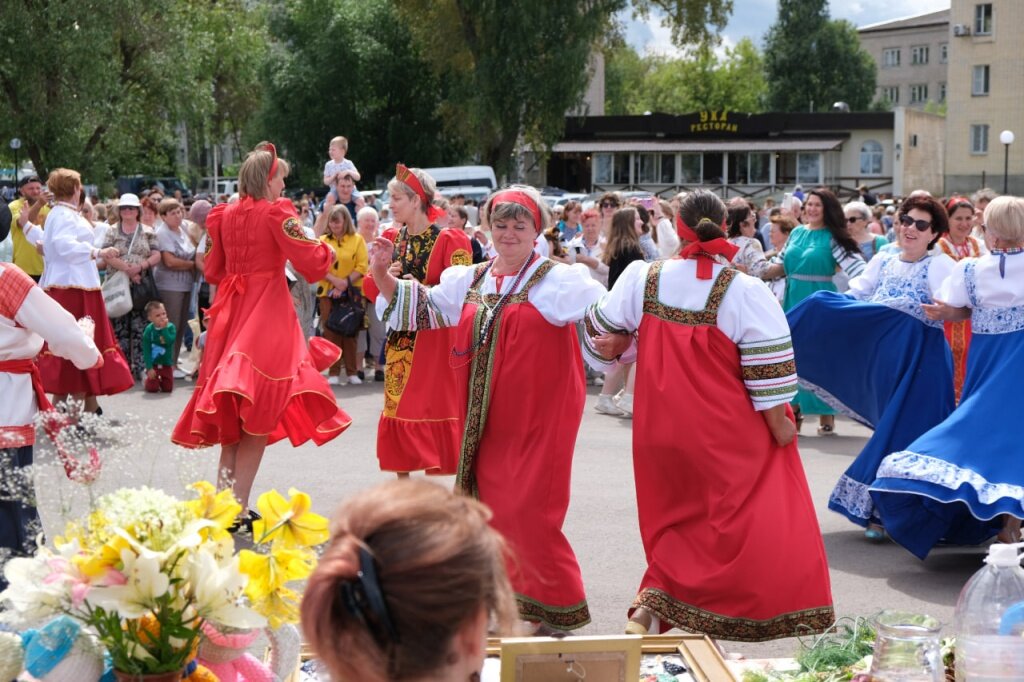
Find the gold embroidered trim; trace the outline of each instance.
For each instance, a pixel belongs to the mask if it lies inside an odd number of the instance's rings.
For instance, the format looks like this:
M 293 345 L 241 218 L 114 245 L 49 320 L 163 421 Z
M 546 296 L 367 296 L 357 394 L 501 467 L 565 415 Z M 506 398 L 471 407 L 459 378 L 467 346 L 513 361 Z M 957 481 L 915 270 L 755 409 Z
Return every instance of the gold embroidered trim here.
M 702 310 L 688 310 L 663 304 L 659 298 L 661 269 L 665 261 L 656 261 L 651 267 L 648 274 L 645 289 L 643 312 L 667 321 L 688 326 L 716 326 L 719 307 L 730 285 L 737 274 L 736 270 L 729 268 L 722 269 L 717 276 Z
M 643 607 L 654 614 L 660 619 L 684 631 L 705 634 L 711 637 L 744 642 L 756 642 L 824 632 L 835 623 L 834 607 L 827 606 L 787 613 L 765 620 L 757 620 L 725 616 L 701 609 L 677 600 L 661 590 L 648 588 L 641 591 L 633 603 L 633 608 Z
M 516 593 L 516 599 L 519 610 L 520 618 L 525 621 L 538 622 L 558 630 L 572 630 L 585 626 L 591 622 L 591 618 L 586 600 L 582 601 L 577 604 L 565 607 L 550 606 Z
M 283 231 L 289 238 L 310 243 L 318 244 L 319 240 L 312 239 L 307 236 L 303 230 L 301 224 L 297 218 L 293 217 L 288 217 L 283 221 L 282 226 Z
M 795 361 L 789 360 L 783 362 L 770 364 L 742 366 L 742 376 L 744 381 L 776 379 L 788 377 L 796 375 Z
M 472 265 L 472 255 L 464 249 L 456 249 L 451 253 L 450 260 L 450 265 Z

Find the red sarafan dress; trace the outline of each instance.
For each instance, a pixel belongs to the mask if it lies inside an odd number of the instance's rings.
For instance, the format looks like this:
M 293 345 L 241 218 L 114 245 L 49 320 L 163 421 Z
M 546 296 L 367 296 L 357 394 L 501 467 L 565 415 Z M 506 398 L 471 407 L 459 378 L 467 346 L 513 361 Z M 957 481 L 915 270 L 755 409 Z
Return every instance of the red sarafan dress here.
M 633 457 L 640 530 L 648 566 L 630 612 L 642 606 L 659 619 L 662 633 L 673 627 L 734 641 L 761 641 L 826 630 L 834 621 L 828 567 L 818 523 L 795 440 L 785 447 L 777 445 L 758 407 L 782 405 L 795 393 L 796 377 L 787 323 L 771 292 L 759 281 L 717 264 L 714 280 L 695 280 L 692 261 L 677 260 L 632 265 L 586 319 L 593 332 L 638 332 L 633 425 Z M 687 299 L 693 310 L 665 303 L 662 287 L 691 287 L 702 296 Z M 734 339 L 721 329 L 721 313 Z
M 270 444 L 286 437 L 296 446 L 310 440 L 321 446 L 347 429 L 352 419 L 339 407 L 325 377 L 318 372 L 300 328 L 285 277 L 286 259 L 310 282 L 322 279 L 333 262 L 332 247 L 306 236 L 289 200 L 268 201 L 245 198 L 233 205 L 218 205 L 209 213 L 205 277 L 217 287 L 215 300 L 207 315 L 207 339 L 195 391 L 174 430 L 171 440 L 187 448 L 236 443 L 243 433 L 267 436 Z
M 400 472 L 423 471 L 429 474 L 450 475 L 456 472 L 462 435 L 461 406 L 457 397 L 456 376 L 449 363 L 449 356 L 454 343 L 454 328 L 390 332 L 385 347 L 385 402 L 378 426 L 377 455 L 381 471 Z M 382 235 L 395 243 L 393 260 L 402 262 L 402 275 L 408 274 L 421 284 L 432 286 L 439 282 L 443 271 L 453 265 L 471 265 L 473 251 L 465 233 L 430 225 L 423 233 L 412 235 L 404 228 L 387 230 Z M 363 284 L 364 295 L 374 302 L 380 291 L 368 275 Z

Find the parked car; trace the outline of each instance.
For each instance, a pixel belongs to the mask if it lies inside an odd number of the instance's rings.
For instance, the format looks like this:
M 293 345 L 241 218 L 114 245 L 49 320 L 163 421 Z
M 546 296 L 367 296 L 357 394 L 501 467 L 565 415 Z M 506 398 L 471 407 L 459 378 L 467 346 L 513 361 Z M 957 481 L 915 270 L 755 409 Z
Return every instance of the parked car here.
M 439 189 L 458 186 L 465 187 L 486 187 L 490 191 L 497 188 L 496 176 L 492 167 L 486 166 L 455 166 L 451 167 L 423 168 L 434 180 Z
M 225 195 L 230 196 L 238 191 L 238 178 L 224 177 L 217 178 L 215 187 L 213 177 L 203 177 L 197 188 L 197 193 L 219 197 Z
M 158 177 L 139 175 L 123 176 L 117 179 L 117 194 L 132 193 L 139 195 L 145 190 L 151 189 L 155 186 L 161 190 L 165 196 L 173 197 L 175 192 L 181 192 L 182 198 L 191 198 L 192 192 L 176 177 Z

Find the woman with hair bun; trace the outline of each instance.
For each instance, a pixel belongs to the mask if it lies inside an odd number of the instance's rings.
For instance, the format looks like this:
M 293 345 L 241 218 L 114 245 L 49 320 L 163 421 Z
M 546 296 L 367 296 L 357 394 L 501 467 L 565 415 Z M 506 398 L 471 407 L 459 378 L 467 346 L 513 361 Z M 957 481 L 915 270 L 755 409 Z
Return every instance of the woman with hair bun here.
M 616 357 L 637 362 L 633 436 L 634 471 L 641 533 L 648 566 L 630 611 L 627 633 L 661 633 L 674 627 L 734 641 L 759 641 L 827 630 L 834 620 L 827 562 L 817 520 L 797 448 L 795 424 L 788 403 L 797 391 L 788 326 L 782 311 L 765 284 L 726 265 L 738 250 L 725 237 L 726 208 L 717 195 L 698 189 L 682 198 L 676 224 L 684 247 L 675 260 L 630 264 L 611 291 L 588 311 L 587 359 L 596 368 L 608 367 Z
M 206 317 L 207 337 L 196 387 L 173 432 L 172 441 L 189 449 L 220 445 L 219 486 L 232 488 L 241 505 L 246 506 L 266 446 L 287 437 L 295 447 L 310 440 L 321 446 L 349 427 L 351 420 L 338 404 L 302 333 L 284 274 L 286 260 L 308 281 L 322 280 L 335 259 L 332 247 L 306 235 L 290 200 L 280 197 L 290 167 L 267 142 L 248 154 L 239 171 L 240 202 L 215 206 L 208 215 L 204 275 L 218 290 Z M 324 341 L 323 353 L 337 358 L 338 348 Z M 250 510 L 239 526 L 250 526 L 257 513 Z
M 392 481 L 355 495 L 341 507 L 335 519 L 331 540 L 308 583 L 302 603 L 302 626 L 307 640 L 338 682 L 479 681 L 484 658 L 489 625 L 504 635 L 514 634 L 516 607 L 504 566 L 505 545 L 500 535 L 488 526 L 490 511 L 479 502 L 424 481 Z
M 371 271 L 381 291 L 377 309 L 390 328 L 413 331 L 455 326 L 453 347 L 449 345 L 444 367 L 455 367 L 463 433 L 456 488 L 485 502 L 495 513 L 491 524 L 507 538 L 513 558 L 509 568 L 522 619 L 537 624 L 538 630 L 571 630 L 589 623 L 590 617 L 578 561 L 561 529 L 569 503 L 573 450 L 585 400 L 584 370 L 575 324 L 606 290 L 590 276 L 587 266 L 556 263 L 534 252 L 534 241 L 549 222 L 547 205 L 532 187 L 514 186 L 496 192 L 483 206 L 482 215 L 490 225 L 497 258 L 473 267 L 455 267 L 445 271 L 439 284 L 429 289 L 411 280 L 400 280 L 388 272 L 391 243 L 379 238 L 371 252 Z M 551 405 L 559 405 L 559 419 L 551 419 Z M 545 357 L 559 358 L 557 363 L 546 362 Z
M 381 469 L 405 477 L 415 470 L 430 474 L 449 475 L 456 472 L 462 431 L 455 376 L 447 359 L 454 341 L 452 329 L 424 329 L 418 331 L 404 330 L 390 333 L 385 344 L 385 370 L 384 403 L 377 431 L 377 455 Z M 387 184 L 391 199 L 390 206 L 396 226 L 384 231 L 382 238 L 391 242 L 389 273 L 398 278 L 431 286 L 439 282 L 444 271 L 452 266 L 472 264 L 472 244 L 463 232 L 439 227 L 438 223 L 448 216 L 443 209 L 433 204 L 436 187 L 433 179 L 423 170 L 398 164 L 395 177 Z M 376 301 L 380 287 L 371 274 L 363 280 L 364 295 L 371 301 Z

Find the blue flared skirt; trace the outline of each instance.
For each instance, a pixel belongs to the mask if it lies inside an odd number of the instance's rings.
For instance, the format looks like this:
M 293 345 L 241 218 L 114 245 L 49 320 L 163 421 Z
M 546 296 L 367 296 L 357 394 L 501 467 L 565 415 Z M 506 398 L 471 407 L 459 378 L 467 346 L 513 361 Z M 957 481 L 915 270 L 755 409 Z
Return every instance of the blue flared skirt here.
M 907 447 L 911 442 L 942 421 L 954 410 L 954 399 L 951 355 L 941 327 L 933 326 L 905 312 L 876 303 L 864 302 L 833 292 L 818 292 L 788 312 L 800 385 L 839 412 L 875 430 L 863 449 L 841 478 L 830 495 L 829 507 L 862 527 L 870 523 L 890 524 L 877 510 L 870 489 L 884 456 Z
M 923 560 L 939 540 L 954 544 L 979 544 L 993 537 L 1002 526 L 1001 513 L 1024 518 L 1024 439 L 1021 428 L 1020 388 L 1024 382 L 1024 330 L 1000 334 L 974 333 L 961 402 L 951 416 L 904 448 L 883 459 L 871 492 L 884 518 L 891 516 L 898 521 L 885 524 L 891 536 Z

